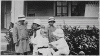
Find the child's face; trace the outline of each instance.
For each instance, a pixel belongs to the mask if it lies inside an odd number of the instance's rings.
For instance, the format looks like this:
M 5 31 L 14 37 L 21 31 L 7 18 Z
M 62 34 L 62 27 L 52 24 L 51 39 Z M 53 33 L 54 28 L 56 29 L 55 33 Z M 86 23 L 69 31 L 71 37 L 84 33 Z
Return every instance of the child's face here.
M 54 23 L 55 22 L 51 21 L 50 20 L 49 25 L 53 25 Z
M 20 20 L 19 23 L 23 25 L 25 20 Z
M 42 34 L 44 38 L 47 38 L 47 32 L 45 31 L 46 30 L 42 28 L 41 30 L 41 34 Z
M 39 25 L 34 23 L 33 24 L 33 28 L 36 29 L 40 26 Z

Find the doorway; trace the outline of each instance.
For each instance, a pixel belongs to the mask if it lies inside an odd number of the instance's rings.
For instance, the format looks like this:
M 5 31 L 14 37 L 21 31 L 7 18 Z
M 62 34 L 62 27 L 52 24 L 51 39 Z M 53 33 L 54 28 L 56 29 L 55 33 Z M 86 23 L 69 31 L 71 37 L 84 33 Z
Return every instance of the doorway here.
M 11 19 L 11 1 L 1 1 L 1 29 L 9 29 L 9 27 Z

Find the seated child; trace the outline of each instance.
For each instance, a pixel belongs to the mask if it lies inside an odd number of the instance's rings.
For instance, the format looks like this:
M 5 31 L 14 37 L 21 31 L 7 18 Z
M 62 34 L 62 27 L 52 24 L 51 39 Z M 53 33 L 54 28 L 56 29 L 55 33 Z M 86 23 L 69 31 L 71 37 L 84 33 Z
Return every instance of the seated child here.
M 32 41 L 36 41 L 33 43 L 36 44 L 33 51 L 38 52 L 43 54 L 43 56 L 47 56 L 52 54 L 50 53 L 55 51 L 53 51 L 53 49 L 50 49 L 48 48 L 49 46 L 48 42 L 49 43 L 47 36 L 47 32 L 46 34 L 45 27 L 43 25 L 37 32 L 37 34 L 34 40 Z M 52 51 L 51 51 L 51 50 L 52 50 Z
M 53 35 L 57 38 L 57 41 L 56 41 L 49 43 L 58 49 L 59 50 L 52 55 L 54 56 L 58 56 L 62 54 L 68 55 L 70 51 L 69 48 L 69 47 L 64 38 L 64 34 L 62 29 L 56 29 L 54 33 L 53 31 Z

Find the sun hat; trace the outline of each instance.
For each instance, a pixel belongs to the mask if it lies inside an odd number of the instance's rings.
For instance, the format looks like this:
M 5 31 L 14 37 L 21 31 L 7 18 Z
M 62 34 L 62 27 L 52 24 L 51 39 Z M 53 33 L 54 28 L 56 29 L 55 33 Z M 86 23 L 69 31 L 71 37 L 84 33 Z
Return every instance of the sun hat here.
M 60 29 L 56 29 L 53 33 L 53 35 L 60 37 L 64 37 L 64 33 L 62 29 L 58 28 Z
M 26 20 L 25 16 L 21 14 L 18 16 L 18 21 L 22 20 Z
M 55 23 L 55 21 L 54 17 L 49 17 L 48 24 L 51 20 L 52 21 Z
M 40 25 L 41 25 L 41 23 L 40 19 L 34 19 L 33 23 Z

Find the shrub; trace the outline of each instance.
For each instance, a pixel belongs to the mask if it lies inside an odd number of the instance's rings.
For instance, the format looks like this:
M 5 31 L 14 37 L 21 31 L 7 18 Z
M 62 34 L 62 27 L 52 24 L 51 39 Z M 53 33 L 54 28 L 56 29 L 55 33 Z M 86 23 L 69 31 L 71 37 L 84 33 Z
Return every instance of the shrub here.
M 99 29 L 97 28 L 93 25 L 93 27 L 90 27 L 88 24 L 86 28 L 88 29 L 83 29 L 79 27 L 81 26 L 74 26 L 74 27 L 63 25 L 63 28 L 62 28 L 64 32 L 65 36 L 65 38 L 70 47 L 70 50 L 75 52 L 76 53 L 80 53 L 78 52 L 83 51 L 87 54 L 92 55 L 98 55 L 99 53 Z M 94 53 L 95 50 L 96 53 Z

